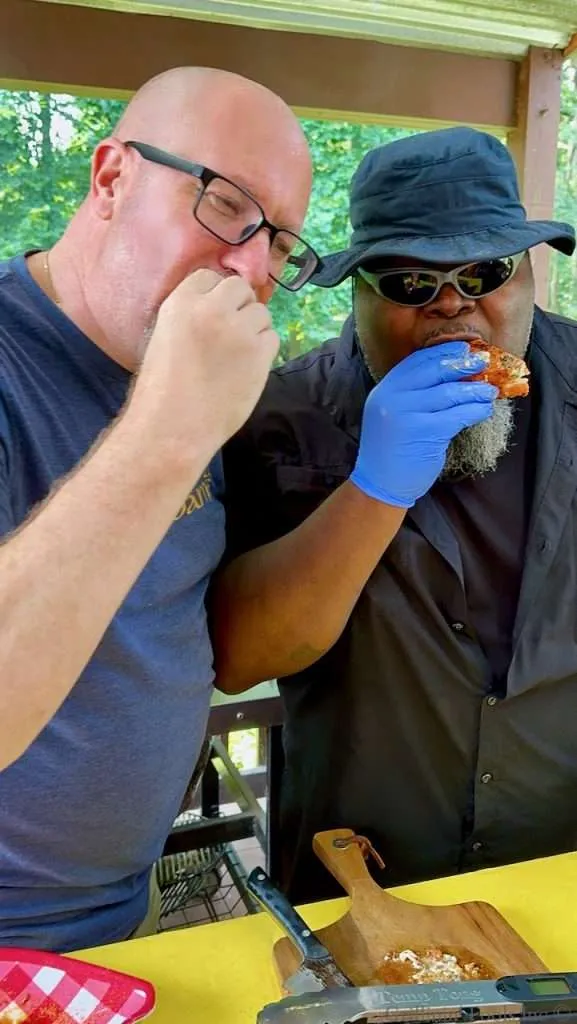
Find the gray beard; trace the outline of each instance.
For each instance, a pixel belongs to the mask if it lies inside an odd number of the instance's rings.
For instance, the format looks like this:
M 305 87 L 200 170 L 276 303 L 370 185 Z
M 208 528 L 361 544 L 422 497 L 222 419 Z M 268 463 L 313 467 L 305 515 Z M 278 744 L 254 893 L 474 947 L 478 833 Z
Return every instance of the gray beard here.
M 445 481 L 462 477 L 482 476 L 496 469 L 498 461 L 509 449 L 514 427 L 514 407 L 511 400 L 503 399 L 496 401 L 493 415 L 489 419 L 464 430 L 453 439 L 448 448 L 446 461 L 440 479 Z

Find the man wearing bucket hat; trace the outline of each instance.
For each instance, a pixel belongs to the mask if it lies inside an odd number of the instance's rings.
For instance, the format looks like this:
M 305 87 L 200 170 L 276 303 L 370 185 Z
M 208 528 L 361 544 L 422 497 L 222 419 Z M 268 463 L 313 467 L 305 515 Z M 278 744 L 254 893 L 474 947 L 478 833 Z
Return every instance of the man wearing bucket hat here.
M 570 256 L 576 241 L 567 224 L 528 220 L 519 198 L 515 170 L 507 149 L 488 134 L 458 127 L 399 140 L 368 153 L 353 179 L 350 208 L 353 232 L 349 249 L 323 258 L 315 282 L 329 288 L 351 277 L 354 303 L 341 337 L 274 371 L 256 411 L 225 452 L 228 487 L 228 534 L 230 555 L 273 541 L 268 550 L 293 545 L 350 483 L 379 506 L 404 510 L 396 536 L 384 532 L 372 566 L 365 552 L 375 533 L 372 509 L 340 520 L 324 534 L 322 555 L 301 576 L 301 600 L 294 598 L 290 574 L 277 580 L 285 601 L 282 616 L 247 592 L 275 655 L 268 667 L 278 675 L 286 712 L 281 828 L 284 886 L 294 900 L 312 899 L 338 891 L 310 850 L 317 830 L 345 826 L 369 837 L 387 864 L 378 881 L 393 884 L 547 855 L 577 847 L 576 788 L 577 647 L 575 628 L 577 577 L 577 324 L 536 308 L 529 250 L 543 241 Z M 524 358 L 530 363 L 530 397 L 495 401 L 493 415 L 456 433 L 439 460 L 434 430 L 418 443 L 406 441 L 430 416 L 431 396 L 416 360 L 474 337 Z M 219 643 L 218 686 L 233 693 L 257 681 L 249 653 L 232 663 Z M 220 620 L 234 638 L 232 598 L 222 586 L 215 601 Z M 318 625 L 336 604 L 335 637 L 318 643 Z M 429 483 L 415 484 L 429 444 Z M 324 594 L 313 609 L 307 600 L 312 582 Z M 352 578 L 361 565 L 367 579 L 355 590 Z M 343 612 L 342 590 L 349 583 L 349 609 Z

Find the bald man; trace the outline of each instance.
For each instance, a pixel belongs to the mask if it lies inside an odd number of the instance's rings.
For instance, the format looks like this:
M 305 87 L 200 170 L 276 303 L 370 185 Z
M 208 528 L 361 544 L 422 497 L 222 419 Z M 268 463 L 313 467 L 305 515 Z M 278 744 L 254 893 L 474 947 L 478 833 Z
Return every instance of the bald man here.
M 112 136 L 100 142 L 94 151 L 89 194 L 51 251 L 31 252 L 0 266 L 0 830 L 0 943 L 64 951 L 128 938 L 147 920 L 149 877 L 178 809 L 205 734 L 213 674 L 204 602 L 207 583 L 225 548 L 220 447 L 251 414 L 279 345 L 265 305 L 277 283 L 295 290 L 315 267 L 315 256 L 299 236 L 309 197 L 312 167 L 299 123 L 284 103 L 263 87 L 232 74 L 206 69 L 175 69 L 156 78 L 137 92 Z

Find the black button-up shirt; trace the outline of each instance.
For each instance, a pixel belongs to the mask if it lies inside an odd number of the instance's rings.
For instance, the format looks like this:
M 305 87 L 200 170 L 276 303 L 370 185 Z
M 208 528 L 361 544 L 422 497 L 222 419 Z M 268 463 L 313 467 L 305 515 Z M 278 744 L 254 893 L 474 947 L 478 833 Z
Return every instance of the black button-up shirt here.
M 345 826 L 369 836 L 387 863 L 380 883 L 392 884 L 577 849 L 577 324 L 536 310 L 530 346 L 532 414 L 515 471 L 506 454 L 497 472 L 508 474 L 514 487 L 529 479 L 525 500 L 505 487 L 484 502 L 484 518 L 464 527 L 436 488 L 417 502 L 365 586 L 343 634 L 331 651 L 307 670 L 280 682 L 286 713 L 285 740 L 286 764 L 281 818 L 285 886 L 293 899 L 311 899 L 337 892 L 310 849 L 314 831 Z M 370 384 L 348 323 L 340 338 L 273 372 L 253 417 L 226 449 L 229 549 L 233 554 L 272 540 L 294 528 L 349 475 L 356 457 L 362 409 Z M 507 566 L 509 595 L 514 588 L 516 610 L 502 617 L 509 624 L 488 641 L 487 574 L 484 597 L 473 575 L 475 531 L 496 530 L 492 557 L 497 558 L 507 515 L 513 540 L 521 529 L 526 536 Z M 509 647 L 509 663 L 497 681 L 495 663 Z M 354 551 L 334 551 L 334 573 Z M 469 498 L 459 498 L 467 512 L 475 505 Z

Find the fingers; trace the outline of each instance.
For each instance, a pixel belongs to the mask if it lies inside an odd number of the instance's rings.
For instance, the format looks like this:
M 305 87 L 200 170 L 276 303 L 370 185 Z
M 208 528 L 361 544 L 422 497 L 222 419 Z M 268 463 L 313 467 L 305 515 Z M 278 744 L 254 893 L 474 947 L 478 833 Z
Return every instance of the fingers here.
M 404 407 L 407 412 L 411 411 L 427 413 L 439 412 L 464 405 L 478 403 L 485 403 L 489 405 L 492 412 L 493 404 L 499 394 L 499 389 L 490 384 L 482 382 L 469 382 L 463 380 L 439 384 L 428 389 L 406 393 L 404 397 Z
M 203 268 L 193 272 L 179 283 L 168 298 L 176 296 L 181 300 L 208 295 L 231 308 L 241 309 L 250 304 L 256 302 L 256 295 L 246 279 L 238 275 L 230 275 L 225 277 L 213 270 Z
M 267 307 L 259 302 L 254 301 L 241 309 L 245 325 L 255 333 L 259 334 L 262 332 L 270 330 L 272 326 L 272 322 L 271 315 Z
M 235 274 L 220 279 L 216 289 L 219 298 L 229 303 L 237 309 L 241 309 L 252 303 L 256 303 L 256 296 L 252 288 L 246 279 L 240 276 Z
M 185 283 L 188 289 L 196 294 L 205 294 L 211 291 L 225 280 L 218 272 L 209 269 L 203 268 L 195 271 L 189 275 L 181 285 Z
M 443 413 L 441 423 L 438 413 L 423 414 L 423 426 L 427 426 L 424 419 L 428 420 L 430 436 L 439 439 L 443 436 L 447 443 L 462 431 L 489 418 L 493 412 L 493 403 L 485 401 L 474 401 L 449 408 Z
M 433 387 L 439 383 L 462 380 L 467 374 L 479 373 L 487 367 L 488 357 L 484 352 L 471 352 L 466 342 L 446 342 L 414 352 L 391 370 L 384 379 L 394 382 L 395 387 L 411 390 L 417 390 Z
M 268 357 L 271 364 L 277 356 L 280 346 L 280 338 L 276 331 L 271 328 L 260 332 L 258 337 L 260 342 L 268 353 Z
M 482 402 L 477 402 L 458 406 L 454 408 L 446 413 L 446 425 L 450 432 L 450 438 L 454 437 L 463 430 L 469 427 L 479 423 L 489 418 L 493 412 L 493 407 L 492 403 Z

